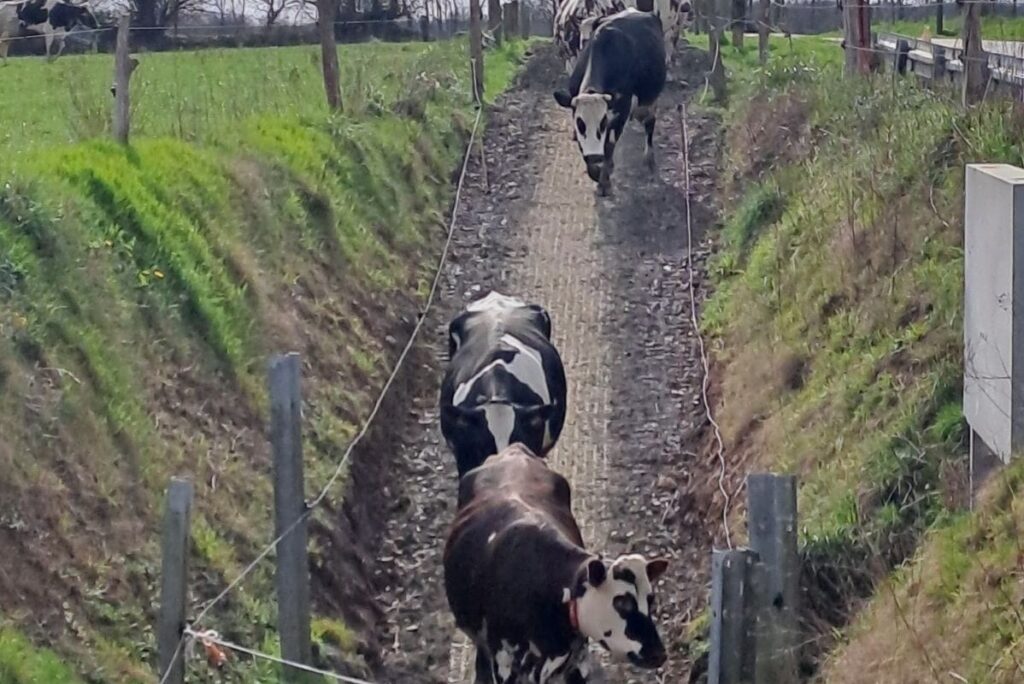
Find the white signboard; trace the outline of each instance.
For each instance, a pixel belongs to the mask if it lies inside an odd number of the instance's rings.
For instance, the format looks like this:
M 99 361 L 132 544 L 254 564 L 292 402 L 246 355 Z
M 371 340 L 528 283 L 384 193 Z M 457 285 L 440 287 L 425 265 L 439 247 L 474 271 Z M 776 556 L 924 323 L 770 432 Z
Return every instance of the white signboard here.
M 1012 453 L 1024 447 L 1021 418 L 1024 408 L 1020 374 L 1024 373 L 1024 351 L 1018 369 L 1014 368 L 1015 352 L 1024 339 L 1024 329 L 1021 324 L 1024 313 L 1024 297 L 1015 305 L 1014 294 L 1024 286 L 1024 169 L 1004 164 L 972 164 L 966 170 L 965 227 L 964 414 L 976 438 L 980 438 L 1002 461 L 1007 462 Z

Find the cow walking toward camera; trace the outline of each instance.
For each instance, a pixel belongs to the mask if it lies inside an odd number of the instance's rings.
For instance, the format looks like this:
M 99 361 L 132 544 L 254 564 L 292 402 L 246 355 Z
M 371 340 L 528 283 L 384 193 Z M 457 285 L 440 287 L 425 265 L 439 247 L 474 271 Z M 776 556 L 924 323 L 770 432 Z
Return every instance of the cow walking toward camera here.
M 586 644 L 592 638 L 611 654 L 642 668 L 658 668 L 668 657 L 653 619 L 655 600 L 653 585 L 669 565 L 665 559 L 647 560 L 639 555 L 625 555 L 609 560 L 585 549 L 571 507 L 569 483 L 523 446 L 516 443 L 468 473 L 460 482 L 457 515 L 446 542 L 444 557 L 446 595 L 458 627 L 472 639 L 476 647 L 476 684 L 587 684 L 592 671 Z
M 441 429 L 448 445 L 455 455 L 459 477 L 514 442 L 521 442 L 540 455 L 546 455 L 557 441 L 564 423 L 566 411 L 566 378 L 561 358 L 551 342 L 551 320 L 543 307 L 494 292 L 468 305 L 449 325 L 449 365 L 443 380 L 440 395 Z
M 99 25 L 91 9 L 87 3 L 76 4 L 62 0 L 17 0 L 15 1 L 0 2 L 0 59 L 6 65 L 9 46 L 9 40 L 24 32 L 39 34 L 44 37 L 48 62 L 56 60 L 65 48 L 65 36 L 76 28 L 97 29 Z M 52 53 L 53 42 L 57 42 L 57 53 Z
M 660 21 L 652 14 L 630 9 L 619 13 L 600 23 L 592 40 L 588 42 L 569 79 L 568 90 L 558 90 L 553 95 L 560 106 L 572 110 L 574 134 L 591 179 L 597 182 L 599 194 L 606 195 L 610 192 L 615 148 L 627 122 L 631 117 L 642 122 L 645 129 L 645 160 L 651 172 L 655 169 L 653 138 L 656 121 L 656 103 L 665 86 L 666 71 Z

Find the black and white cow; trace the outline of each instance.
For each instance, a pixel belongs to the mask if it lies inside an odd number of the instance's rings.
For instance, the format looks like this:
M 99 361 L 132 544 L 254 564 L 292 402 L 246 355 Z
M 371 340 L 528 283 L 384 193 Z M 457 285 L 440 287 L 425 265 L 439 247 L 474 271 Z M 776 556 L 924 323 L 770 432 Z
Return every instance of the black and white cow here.
M 655 167 L 653 141 L 656 119 L 656 104 L 667 80 L 660 20 L 654 14 L 628 9 L 602 21 L 580 56 L 569 79 L 568 90 L 557 90 L 554 96 L 559 105 L 572 110 L 574 133 L 590 177 L 597 182 L 600 195 L 609 194 L 615 146 L 631 116 L 645 124 L 645 159 L 652 172 Z
M 45 41 L 47 58 L 52 62 L 63 52 L 65 35 L 76 28 L 98 29 L 98 23 L 92 11 L 87 3 L 75 4 L 61 0 L 18 0 L 13 2 L 0 2 L 0 57 L 6 64 L 9 40 L 23 31 L 42 35 Z M 56 54 L 52 53 L 52 45 L 56 40 L 58 47 Z
M 568 72 L 572 70 L 577 58 L 599 24 L 609 17 L 626 9 L 633 8 L 644 11 L 651 11 L 661 19 L 665 46 L 666 63 L 670 63 L 675 52 L 685 24 L 691 16 L 690 0 L 565 0 L 560 4 L 554 20 L 554 40 Z
M 522 442 L 541 455 L 546 455 L 555 444 L 563 427 L 566 411 L 566 378 L 561 358 L 551 342 L 551 320 L 544 307 L 493 292 L 472 303 L 449 324 L 449 365 L 442 383 L 440 401 L 442 432 L 456 459 L 459 477 L 513 442 Z
M 586 550 L 571 510 L 571 492 L 568 482 L 522 445 L 512 445 L 467 474 L 460 482 L 457 516 L 447 539 L 444 554 L 446 594 L 458 627 L 470 637 L 476 646 L 476 684 L 586 684 L 594 667 L 588 656 L 588 638 L 595 641 L 612 654 L 642 668 L 658 668 L 668 659 L 653 618 L 655 599 L 653 585 L 666 569 L 669 561 L 628 554 L 610 560 Z

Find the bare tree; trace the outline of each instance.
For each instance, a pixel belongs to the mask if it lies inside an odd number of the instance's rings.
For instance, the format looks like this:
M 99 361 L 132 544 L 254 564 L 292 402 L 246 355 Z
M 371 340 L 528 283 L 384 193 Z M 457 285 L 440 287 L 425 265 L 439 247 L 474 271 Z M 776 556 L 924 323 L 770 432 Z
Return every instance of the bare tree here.
M 217 23 L 222 26 L 231 25 L 242 25 L 246 23 L 248 11 L 248 0 L 207 0 L 206 11 L 216 17 Z
M 268 28 L 274 26 L 282 15 L 288 10 L 298 9 L 300 5 L 305 4 L 300 0 L 257 0 L 257 4 L 262 10 L 264 21 L 264 25 Z

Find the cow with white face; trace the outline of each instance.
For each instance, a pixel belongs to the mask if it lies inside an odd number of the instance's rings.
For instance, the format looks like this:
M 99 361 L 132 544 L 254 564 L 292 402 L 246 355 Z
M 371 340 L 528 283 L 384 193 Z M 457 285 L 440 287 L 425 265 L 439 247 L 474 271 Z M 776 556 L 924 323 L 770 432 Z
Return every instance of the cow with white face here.
M 49 61 L 55 60 L 63 51 L 65 44 L 65 36 L 76 28 L 97 29 L 99 25 L 91 9 L 87 3 L 76 4 L 62 0 L 18 0 L 14 1 L 0 2 L 0 57 L 6 65 L 9 40 L 23 31 L 43 35 L 46 47 L 46 54 Z M 54 41 L 58 44 L 56 53 L 51 52 Z
M 610 560 L 585 549 L 571 509 L 571 493 L 568 481 L 518 443 L 490 458 L 460 480 L 457 516 L 445 544 L 444 559 L 446 595 L 457 625 L 476 645 L 476 684 L 587 684 L 595 667 L 588 657 L 587 640 L 598 642 L 611 655 L 645 669 L 659 668 L 668 658 L 654 621 L 655 595 L 653 586 L 669 566 L 667 561 L 626 554 Z
M 616 144 L 631 117 L 642 122 L 645 128 L 645 159 L 652 173 L 655 168 L 653 137 L 656 121 L 656 103 L 665 86 L 666 71 L 660 21 L 654 14 L 629 9 L 601 21 L 581 54 L 569 79 L 568 90 L 558 90 L 553 94 L 558 104 L 572 110 L 574 134 L 589 176 L 598 183 L 598 194 L 608 195 L 614 164 L 614 153 Z
M 566 412 L 566 378 L 561 358 L 551 342 L 551 320 L 543 307 L 492 291 L 486 296 L 471 303 L 449 324 L 449 365 L 443 380 L 440 394 L 441 430 L 455 456 L 459 477 L 512 443 L 521 442 L 541 456 L 546 455 L 556 443 L 563 426 Z

